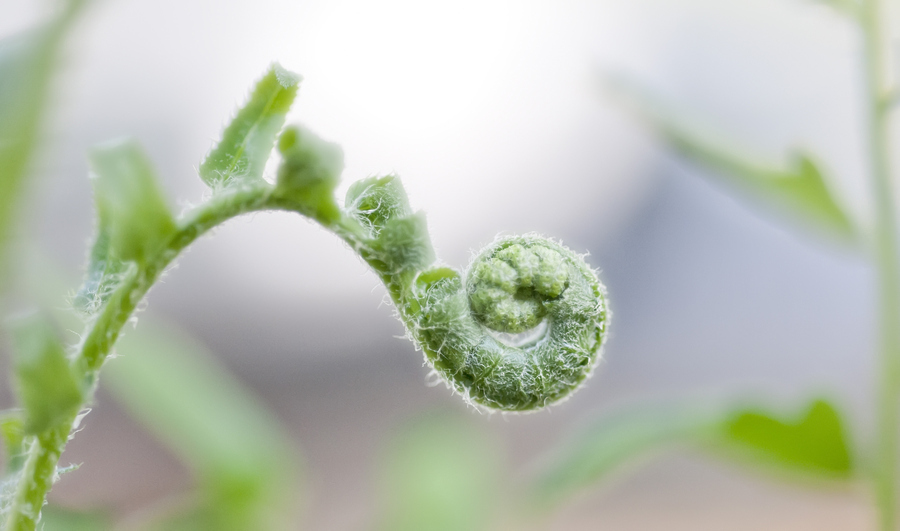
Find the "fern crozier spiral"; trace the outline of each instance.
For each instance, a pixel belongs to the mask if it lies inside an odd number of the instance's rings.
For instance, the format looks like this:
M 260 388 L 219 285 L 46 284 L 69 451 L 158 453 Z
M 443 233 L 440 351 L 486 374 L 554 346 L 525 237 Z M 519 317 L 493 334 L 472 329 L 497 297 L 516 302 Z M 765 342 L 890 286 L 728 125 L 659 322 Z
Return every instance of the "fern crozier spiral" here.
M 469 267 L 465 279 L 455 271 L 443 267 L 421 273 L 416 282 L 414 295 L 419 311 L 414 313 L 413 333 L 435 370 L 470 401 L 489 408 L 507 411 L 525 411 L 539 409 L 567 397 L 590 375 L 598 360 L 607 332 L 608 312 L 605 290 L 594 271 L 587 266 L 582 257 L 556 242 L 534 234 L 499 239 L 478 254 Z M 504 334 L 525 334 L 539 326 L 544 327 L 520 346 L 503 338 Z

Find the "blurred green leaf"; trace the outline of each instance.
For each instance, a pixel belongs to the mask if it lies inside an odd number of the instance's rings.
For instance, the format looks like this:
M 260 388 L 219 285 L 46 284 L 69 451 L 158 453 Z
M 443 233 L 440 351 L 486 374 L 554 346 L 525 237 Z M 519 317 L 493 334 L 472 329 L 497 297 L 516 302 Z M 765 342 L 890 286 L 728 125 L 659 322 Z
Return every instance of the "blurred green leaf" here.
M 14 345 L 13 372 L 18 397 L 24 408 L 24 430 L 26 434 L 40 433 L 64 421 L 76 413 L 81 406 L 83 399 L 82 390 L 71 369 L 63 346 L 57 337 L 53 328 L 44 318 L 37 314 L 17 319 L 11 323 L 13 341 Z
M 298 470 L 296 458 L 289 440 L 267 409 L 195 342 L 169 329 L 142 322 L 141 328 L 123 338 L 117 350 L 120 356 L 108 363 L 105 383 L 119 402 L 154 432 L 158 438 L 195 470 L 201 481 L 200 504 L 196 512 L 178 521 L 190 521 L 193 529 L 235 530 L 279 529 L 278 521 L 286 517 L 294 500 Z M 173 520 L 160 529 L 171 529 L 177 527 Z
M 53 20 L 36 29 L 0 40 L 0 267 L 5 266 L 5 248 L 29 163 L 37 143 L 40 124 L 46 104 L 48 89 L 53 73 L 62 39 L 85 1 L 70 0 Z
M 675 149 L 688 158 L 712 170 L 711 174 L 739 190 L 781 210 L 795 214 L 811 224 L 824 230 L 844 240 L 853 241 L 856 237 L 856 230 L 852 221 L 829 191 L 821 170 L 811 158 L 803 153 L 794 153 L 786 169 L 760 163 L 720 141 L 721 135 L 703 134 L 687 120 L 678 117 L 644 90 L 633 83 L 620 79 L 609 79 L 608 85 L 615 94 L 624 97 L 628 104 Z
M 261 179 L 264 168 L 273 148 L 276 137 L 295 98 L 301 77 L 277 64 L 273 64 L 257 84 L 248 101 L 226 128 L 221 141 L 208 155 L 199 168 L 199 173 L 204 182 L 215 190 L 234 182 L 255 182 Z
M 737 452 L 732 452 L 736 457 L 786 470 L 794 470 L 837 479 L 848 479 L 854 471 L 852 459 L 845 436 L 845 430 L 837 411 L 826 401 L 818 400 L 813 402 L 803 414 L 796 418 L 780 418 L 760 410 L 748 410 L 734 413 L 723 425 L 724 442 Z
M 800 418 L 784 420 L 759 410 L 740 407 L 725 410 L 687 404 L 652 404 L 627 410 L 601 420 L 562 449 L 537 478 L 532 493 L 539 506 L 548 507 L 563 500 L 576 491 L 601 481 L 627 462 L 674 444 L 687 443 L 713 451 L 716 455 L 754 466 L 763 465 L 767 471 L 786 473 L 802 473 L 801 479 L 849 479 L 853 473 L 853 465 L 841 420 L 833 407 L 825 401 L 816 400 Z
M 723 417 L 721 411 L 695 407 L 666 404 L 653 404 L 634 407 L 602 419 L 562 448 L 538 477 L 534 485 L 532 494 L 539 507 L 548 507 L 567 498 L 576 491 L 602 480 L 623 465 L 668 445 L 711 438 L 718 433 Z
M 475 531 L 487 528 L 491 516 L 500 500 L 498 493 L 502 454 L 496 442 L 475 427 L 470 420 L 444 415 L 437 415 L 420 420 L 400 430 L 392 439 L 383 463 L 380 492 L 383 496 L 382 511 L 378 529 L 389 531 Z
M 44 531 L 101 531 L 113 529 L 109 519 L 104 513 L 90 513 L 67 510 L 51 505 L 44 508 L 41 514 L 41 529 Z
M 108 143 L 94 148 L 90 157 L 95 195 L 99 217 L 99 235 L 93 251 L 101 255 L 108 244 L 107 254 L 123 260 L 143 262 L 149 254 L 159 249 L 176 230 L 176 226 L 159 186 L 151 163 L 146 155 L 134 141 L 128 140 Z M 103 239 L 108 236 L 108 243 Z

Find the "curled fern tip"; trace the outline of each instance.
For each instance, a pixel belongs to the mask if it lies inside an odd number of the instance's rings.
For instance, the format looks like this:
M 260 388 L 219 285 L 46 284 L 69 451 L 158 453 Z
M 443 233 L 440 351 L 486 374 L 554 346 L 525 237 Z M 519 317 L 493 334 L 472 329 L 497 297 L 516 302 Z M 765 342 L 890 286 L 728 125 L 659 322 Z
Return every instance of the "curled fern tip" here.
M 598 361 L 607 331 L 608 312 L 605 290 L 594 271 L 587 266 L 582 257 L 563 246 L 541 236 L 530 234 L 499 239 L 478 254 L 469 266 L 465 279 L 455 271 L 444 268 L 427 271 L 418 278 L 414 292 L 418 310 L 413 312 L 414 334 L 434 368 L 449 384 L 473 403 L 502 411 L 526 411 L 539 409 L 568 397 L 590 374 Z

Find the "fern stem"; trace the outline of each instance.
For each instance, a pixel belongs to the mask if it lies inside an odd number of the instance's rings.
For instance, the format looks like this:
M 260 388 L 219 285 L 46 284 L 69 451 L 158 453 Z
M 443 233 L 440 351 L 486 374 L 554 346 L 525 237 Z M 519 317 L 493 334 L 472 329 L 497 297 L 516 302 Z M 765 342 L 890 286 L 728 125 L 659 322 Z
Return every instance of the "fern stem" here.
M 5 527 L 6 531 L 31 531 L 35 529 L 47 494 L 55 479 L 57 472 L 57 463 L 68 439 L 70 430 L 75 421 L 74 417 L 38 436 L 31 437 L 27 458 L 8 517 Z
M 90 327 L 76 358 L 76 367 L 82 376 L 91 384 L 118 337 L 120 331 L 134 311 L 137 305 L 161 274 L 171 263 L 181 251 L 209 229 L 243 213 L 271 208 L 267 201 L 270 196 L 270 187 L 259 186 L 246 188 L 233 192 L 216 196 L 188 215 L 180 225 L 179 230 L 171 237 L 166 246 L 140 267 L 133 269 L 123 283 L 115 292 Z

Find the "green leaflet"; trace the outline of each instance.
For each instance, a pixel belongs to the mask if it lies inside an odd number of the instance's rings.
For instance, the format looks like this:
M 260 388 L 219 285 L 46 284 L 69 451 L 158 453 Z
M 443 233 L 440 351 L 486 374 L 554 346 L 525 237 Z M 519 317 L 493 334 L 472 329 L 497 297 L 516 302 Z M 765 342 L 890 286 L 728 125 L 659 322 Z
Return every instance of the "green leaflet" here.
M 351 185 L 345 197 L 345 209 L 364 229 L 372 255 L 367 259 L 376 270 L 396 275 L 402 272 L 418 272 L 434 262 L 435 256 L 427 226 L 425 215 L 422 211 L 412 212 L 407 195 L 399 178 L 394 175 L 380 177 L 370 177 L 356 182 Z
M 283 159 L 278 171 L 275 194 L 300 206 L 300 213 L 326 224 L 336 221 L 340 216 L 340 210 L 334 198 L 334 190 L 338 183 L 344 166 L 342 149 L 337 144 L 326 141 L 304 127 L 290 126 L 279 138 L 278 147 Z
M 29 434 L 41 433 L 72 417 L 80 408 L 84 398 L 79 384 L 71 369 L 63 347 L 50 324 L 41 316 L 35 314 L 19 319 L 11 325 L 14 345 L 13 372 L 17 394 L 20 402 L 24 408 L 24 433 Z
M 283 68 L 275 63 L 257 84 L 248 101 L 226 128 L 221 141 L 207 156 L 199 168 L 200 178 L 213 189 L 219 189 L 236 182 L 243 183 L 260 181 L 263 171 L 274 145 L 276 137 L 295 98 L 302 77 Z
M 538 478 L 532 490 L 533 497 L 545 507 L 561 501 L 574 492 L 602 480 L 622 465 L 648 453 L 676 444 L 691 443 L 722 457 L 733 459 L 756 468 L 762 465 L 765 470 L 791 474 L 801 479 L 849 479 L 855 470 L 841 421 L 833 406 L 822 400 L 815 400 L 801 418 L 784 420 L 758 409 L 735 408 L 729 411 L 717 410 L 689 405 L 652 405 L 627 410 L 601 420 L 564 448 Z
M 487 528 L 496 504 L 500 501 L 498 491 L 502 459 L 501 449 L 496 442 L 475 428 L 470 421 L 447 415 L 436 415 L 418 420 L 402 429 L 395 435 L 382 462 L 379 488 L 381 512 L 377 529 L 387 531 L 475 531 Z
M 201 482 L 198 507 L 189 514 L 167 522 L 159 529 L 207 529 L 214 530 L 280 529 L 279 521 L 289 512 L 296 493 L 297 461 L 288 438 L 265 407 L 195 342 L 169 329 L 143 322 L 141 328 L 122 339 L 117 350 L 122 355 L 108 363 L 105 383 L 118 401 L 134 416 L 151 429 L 158 438 L 195 470 Z
M 126 140 L 107 143 L 92 150 L 90 158 L 95 196 L 99 220 L 98 242 L 92 252 L 92 259 L 103 254 L 104 248 L 108 246 L 108 255 L 126 261 L 143 262 L 147 256 L 159 249 L 176 230 L 176 226 L 156 179 L 152 165 L 147 156 L 133 140 Z M 95 275 L 95 267 L 91 266 L 88 276 Z
M 848 479 L 854 471 L 853 462 L 840 417 L 832 405 L 822 400 L 815 400 L 802 415 L 795 418 L 775 416 L 763 411 L 754 409 L 736 412 L 723 425 L 722 439 L 731 455 L 751 462 L 782 469 L 800 471 L 837 479 Z
M 616 94 L 624 96 L 627 101 L 649 125 L 655 129 L 668 143 L 686 157 L 712 170 L 712 174 L 737 189 L 777 208 L 797 215 L 809 223 L 844 240 L 853 241 L 857 236 L 854 224 L 831 194 L 821 171 L 814 161 L 804 153 L 793 153 L 788 168 L 784 169 L 759 163 L 714 139 L 719 135 L 702 134 L 683 120 L 678 118 L 668 109 L 632 83 L 613 79 L 609 85 Z
M 30 31 L 0 40 L 0 268 L 5 262 L 5 246 L 28 168 L 28 163 L 37 144 L 40 124 L 61 41 L 85 1 L 72 1 L 68 2 L 56 18 L 43 26 Z
M 421 271 L 434 262 L 435 256 L 427 226 L 426 217 L 424 211 L 419 211 L 406 217 L 388 220 L 372 246 L 380 249 L 382 262 L 394 273 L 398 273 L 402 271 L 415 272 Z
M 369 177 L 352 183 L 347 192 L 345 199 L 345 208 L 350 212 L 364 225 L 372 237 L 377 237 L 385 227 L 388 221 L 409 216 L 412 212 L 407 195 L 399 178 L 395 174 L 382 177 Z

